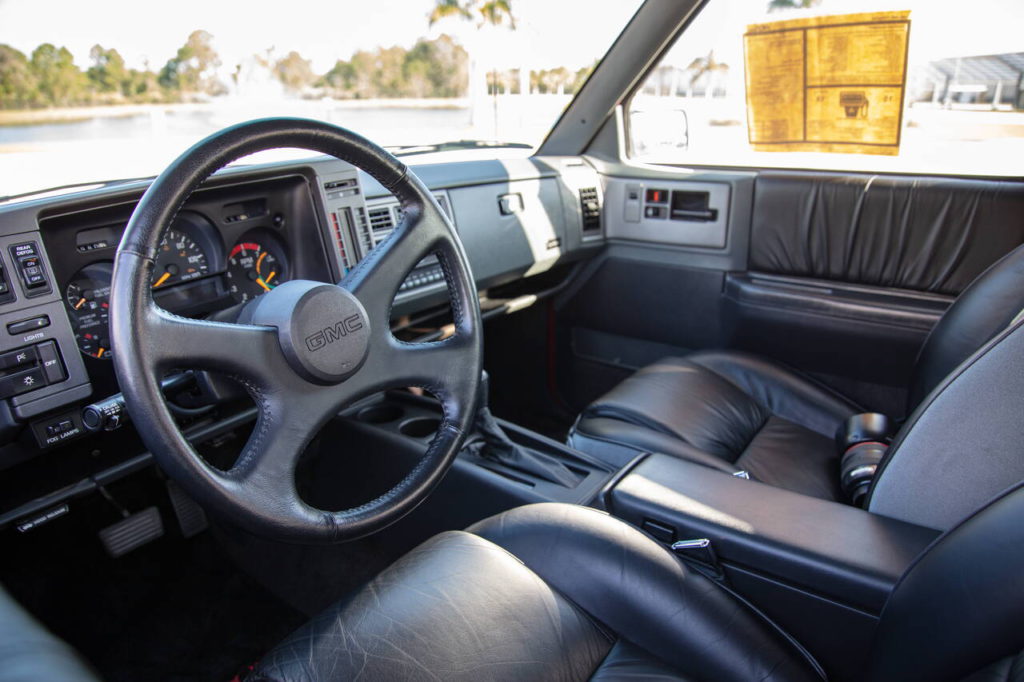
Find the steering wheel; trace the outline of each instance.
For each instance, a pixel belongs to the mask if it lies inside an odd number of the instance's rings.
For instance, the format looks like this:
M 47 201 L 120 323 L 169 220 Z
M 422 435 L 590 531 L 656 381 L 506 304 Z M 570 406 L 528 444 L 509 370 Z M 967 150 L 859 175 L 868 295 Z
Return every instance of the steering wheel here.
M 150 186 L 135 209 L 117 251 L 110 300 L 110 326 L 116 374 L 138 432 L 163 469 L 205 508 L 220 514 L 251 531 L 275 539 L 300 542 L 337 542 L 355 539 L 381 529 L 414 509 L 437 485 L 458 452 L 473 418 L 482 362 L 481 326 L 474 282 L 459 236 L 424 184 L 398 159 L 372 142 L 346 129 L 311 120 L 273 117 L 233 126 L 202 140 L 174 161 Z M 185 319 L 156 306 L 150 290 L 155 258 L 162 236 L 192 192 L 211 174 L 232 161 L 256 152 L 283 147 L 302 148 L 331 155 L 365 170 L 400 200 L 403 218 L 390 236 L 374 249 L 338 284 L 299 280 L 286 282 L 248 303 L 237 323 Z M 444 418 L 423 456 L 403 480 L 381 496 L 361 506 L 341 511 L 316 510 L 300 498 L 295 481 L 295 467 L 309 441 L 344 406 L 386 388 L 420 386 L 439 399 Z M 176 367 L 209 370 L 232 376 L 245 387 L 258 407 L 258 419 L 247 443 L 231 470 L 219 470 L 202 459 L 182 434 L 163 400 L 159 378 Z M 436 254 L 448 288 L 455 329 L 454 335 L 442 341 L 410 344 L 394 338 L 389 325 L 393 298 L 406 275 L 423 257 Z

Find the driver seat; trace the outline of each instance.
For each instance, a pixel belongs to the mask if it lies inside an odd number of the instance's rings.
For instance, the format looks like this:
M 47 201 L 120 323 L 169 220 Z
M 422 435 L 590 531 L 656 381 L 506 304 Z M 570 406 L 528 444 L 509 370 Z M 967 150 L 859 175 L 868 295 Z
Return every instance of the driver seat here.
M 737 596 L 685 566 L 671 552 L 631 526 L 598 511 L 583 507 L 546 503 L 517 508 L 478 523 L 464 532 L 446 532 L 423 543 L 346 601 L 339 602 L 293 634 L 263 659 L 248 679 L 261 682 L 292 680 L 638 680 L 822 680 L 825 675 L 803 648 Z M 1020 575 L 1024 553 L 1024 490 L 1020 487 L 1002 495 L 937 540 L 903 575 L 882 613 L 871 652 L 851 652 L 850 666 L 866 665 L 863 674 L 868 680 L 1006 680 L 1022 664 L 1024 588 Z
M 461 680 L 821 680 L 825 675 L 802 647 L 736 595 L 683 565 L 671 552 L 631 526 L 591 508 L 546 503 L 517 508 L 478 523 L 465 532 L 445 532 L 420 545 L 355 594 L 324 611 L 267 654 L 248 678 L 252 681 Z M 1024 628 L 1020 628 L 1024 599 L 1024 523 L 1024 484 L 1003 493 L 936 540 L 902 575 L 882 611 L 871 650 L 850 652 L 850 669 L 844 677 L 874 681 L 1019 680 L 1024 666 Z M 67 646 L 46 632 L 0 589 L 0 682 L 47 679 L 85 682 L 96 679 Z

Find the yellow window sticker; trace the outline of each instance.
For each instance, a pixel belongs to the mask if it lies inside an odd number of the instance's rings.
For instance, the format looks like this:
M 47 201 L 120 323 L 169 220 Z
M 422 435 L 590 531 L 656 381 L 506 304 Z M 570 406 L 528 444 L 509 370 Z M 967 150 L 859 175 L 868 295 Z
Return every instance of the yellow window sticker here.
M 836 152 L 896 155 L 899 150 L 906 77 L 907 53 L 910 25 L 909 10 L 808 18 L 749 25 L 744 36 L 747 109 L 749 142 L 755 151 L 791 151 Z

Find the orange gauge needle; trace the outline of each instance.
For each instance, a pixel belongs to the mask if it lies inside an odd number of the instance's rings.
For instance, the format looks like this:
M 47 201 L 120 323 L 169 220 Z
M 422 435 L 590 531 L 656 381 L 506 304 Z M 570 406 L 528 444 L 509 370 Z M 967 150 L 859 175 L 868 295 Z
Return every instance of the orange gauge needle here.
M 97 356 L 98 357 L 102 357 L 105 351 L 105 348 L 101 347 L 98 349 Z
M 265 279 L 264 282 L 269 285 L 271 281 L 276 275 L 276 271 L 272 271 Z
M 74 309 L 77 310 L 81 308 L 81 306 L 85 304 L 87 299 L 83 297 L 74 305 Z
M 171 272 L 166 272 L 152 285 L 155 289 L 165 282 L 171 277 Z

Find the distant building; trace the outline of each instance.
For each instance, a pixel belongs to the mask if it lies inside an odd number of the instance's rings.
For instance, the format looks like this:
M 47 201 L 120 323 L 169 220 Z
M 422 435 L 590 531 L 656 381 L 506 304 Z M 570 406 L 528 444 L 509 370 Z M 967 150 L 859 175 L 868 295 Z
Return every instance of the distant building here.
M 911 80 L 909 92 L 912 102 L 929 102 L 949 108 L 959 107 L 1024 110 L 1024 52 L 992 55 L 956 57 L 931 62 L 917 72 Z

